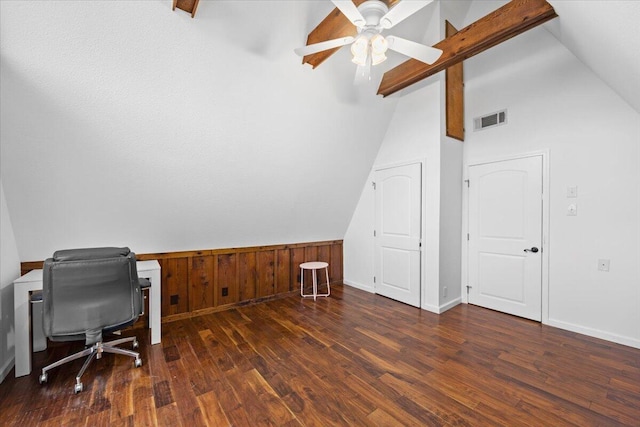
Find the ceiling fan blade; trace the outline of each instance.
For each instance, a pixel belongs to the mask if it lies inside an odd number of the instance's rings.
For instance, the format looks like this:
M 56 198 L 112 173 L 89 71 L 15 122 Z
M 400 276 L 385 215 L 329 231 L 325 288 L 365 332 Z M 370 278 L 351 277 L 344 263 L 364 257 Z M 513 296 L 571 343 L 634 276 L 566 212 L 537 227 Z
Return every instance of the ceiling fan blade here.
M 402 54 L 418 60 L 427 64 L 431 64 L 439 59 L 443 52 L 442 50 L 421 44 L 395 36 L 387 36 L 386 39 L 388 43 L 388 48 Z
M 342 13 L 346 17 L 357 27 L 361 27 L 365 25 L 366 21 L 365 19 L 355 5 L 352 0 L 331 0 L 334 4 Z
M 383 28 L 387 29 L 391 28 L 424 7 L 433 2 L 433 0 L 402 0 L 393 7 L 380 19 L 380 23 Z
M 354 37 L 349 36 L 345 37 L 326 41 L 309 45 L 294 49 L 295 53 L 301 56 L 305 56 L 316 53 L 322 51 L 334 48 L 343 46 L 351 43 L 354 41 Z

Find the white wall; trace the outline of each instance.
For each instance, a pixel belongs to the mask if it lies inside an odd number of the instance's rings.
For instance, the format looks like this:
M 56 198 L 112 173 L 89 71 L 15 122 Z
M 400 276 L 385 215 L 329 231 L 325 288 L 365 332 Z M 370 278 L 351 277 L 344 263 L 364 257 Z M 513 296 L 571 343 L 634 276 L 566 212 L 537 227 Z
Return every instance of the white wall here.
M 463 142 L 442 136 L 441 146 L 440 187 L 440 224 L 439 251 L 440 255 L 439 264 L 440 275 L 439 280 L 439 311 L 441 312 L 461 302 L 461 266 L 462 244 L 461 238 L 462 220 L 463 170 Z
M 11 221 L 5 198 L 3 183 L 0 178 L 0 295 L 0 382 L 4 379 L 13 366 L 14 354 L 14 332 L 13 287 L 12 282 L 20 276 L 20 263 Z
M 428 311 L 440 313 L 460 302 L 460 290 L 462 179 L 462 143 L 444 136 L 444 72 L 401 91 L 397 96 L 401 96 L 367 181 L 364 186 L 344 239 L 344 276 L 346 284 L 373 292 L 374 260 L 374 239 L 372 233 L 375 224 L 374 207 L 375 197 L 372 183 L 376 168 L 421 160 L 423 164 L 423 210 L 422 291 L 421 306 Z M 443 7 L 438 2 L 432 13 L 423 42 L 429 44 L 444 36 L 443 16 L 455 22 L 460 21 L 468 8 L 467 2 Z M 448 296 L 443 295 L 446 286 Z
M 171 11 L 171 1 L 160 0 L 109 2 L 28 1 L 0 2 L 1 50 L 1 171 L 21 261 L 42 260 L 61 248 L 124 244 L 141 253 L 342 239 L 365 179 L 375 157 L 397 99 L 376 97 L 375 86 L 353 87 L 354 66 L 346 48 L 314 70 L 303 65 L 292 49 L 305 43 L 307 33 L 317 24 L 310 15 L 316 7 L 325 15 L 334 7 L 328 2 L 293 2 L 221 1 L 200 3 L 195 20 L 182 11 Z
M 640 207 L 640 115 L 600 80 L 548 32 L 543 27 L 534 29 L 465 62 L 466 92 L 466 122 L 467 136 L 464 146 L 465 163 L 548 149 L 550 154 L 550 241 L 545 248 L 549 253 L 548 323 L 552 325 L 640 348 Z M 473 117 L 508 108 L 508 125 L 471 133 Z M 567 205 L 577 200 L 566 199 L 567 186 L 578 186 L 578 216 L 566 216 Z M 597 261 L 602 258 L 611 259 L 611 270 L 607 273 L 597 270 Z
M 394 113 L 368 179 L 363 188 L 360 199 L 344 238 L 344 277 L 347 284 L 373 292 L 373 277 L 374 273 L 373 256 L 374 202 L 375 198 L 372 184 L 375 169 L 386 166 L 424 159 L 423 180 L 423 208 L 424 212 L 423 233 L 423 263 L 426 267 L 423 276 L 423 306 L 438 306 L 439 260 L 440 173 L 440 79 L 433 79 L 431 83 L 401 98 Z

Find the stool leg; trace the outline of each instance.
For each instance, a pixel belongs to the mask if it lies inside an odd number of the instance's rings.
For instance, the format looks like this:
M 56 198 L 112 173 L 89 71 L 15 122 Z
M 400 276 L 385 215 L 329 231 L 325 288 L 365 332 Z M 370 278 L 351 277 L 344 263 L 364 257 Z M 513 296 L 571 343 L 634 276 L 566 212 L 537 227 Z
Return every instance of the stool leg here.
M 303 288 L 304 290 L 304 269 L 301 268 L 300 270 L 301 272 L 301 277 L 300 275 L 301 281 L 301 286 L 300 291 L 301 297 L 304 297 Z
M 317 296 L 322 297 L 326 297 L 330 296 L 330 285 L 329 281 L 328 268 L 325 268 L 325 275 L 326 279 L 327 291 L 326 293 L 318 293 Z
M 331 295 L 330 294 L 330 287 L 328 271 L 328 267 L 325 268 L 325 269 L 327 284 L 327 296 Z
M 318 291 L 317 282 L 317 270 L 313 269 L 312 271 L 313 285 L 313 291 L 314 301 L 316 300 Z

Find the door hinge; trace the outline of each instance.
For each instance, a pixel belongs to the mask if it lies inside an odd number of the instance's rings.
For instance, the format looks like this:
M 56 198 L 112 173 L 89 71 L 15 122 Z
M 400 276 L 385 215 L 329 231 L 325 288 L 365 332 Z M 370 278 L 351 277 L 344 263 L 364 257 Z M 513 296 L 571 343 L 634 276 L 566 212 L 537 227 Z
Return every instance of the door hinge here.
M 371 183 L 374 190 L 376 190 L 376 182 L 373 182 Z
M 467 241 L 471 240 L 470 239 L 470 235 L 471 234 L 467 233 Z
M 466 286 L 467 290 L 467 294 L 468 294 L 470 290 L 472 287 L 473 286 L 467 285 Z
M 467 184 L 468 189 L 470 186 L 470 180 L 468 179 L 463 181 Z
M 376 230 L 373 230 L 373 236 L 376 237 Z
M 376 276 L 373 277 L 373 282 L 376 283 Z

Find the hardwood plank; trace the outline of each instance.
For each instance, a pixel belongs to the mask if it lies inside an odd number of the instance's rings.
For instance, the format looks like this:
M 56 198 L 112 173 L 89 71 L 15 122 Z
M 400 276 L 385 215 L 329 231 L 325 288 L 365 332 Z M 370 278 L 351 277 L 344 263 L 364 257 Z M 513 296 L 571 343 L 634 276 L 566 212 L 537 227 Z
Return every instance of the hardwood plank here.
M 378 90 L 378 94 L 387 96 L 465 60 L 513 37 L 558 16 L 552 6 L 545 0 L 512 0 L 498 9 L 434 45 L 434 47 L 441 49 L 443 53 L 437 61 L 430 65 L 415 59 L 411 59 L 388 71 L 384 74 Z
M 36 379 L 41 367 L 82 347 L 82 343 L 51 343 L 46 351 L 35 353 L 33 374 L 16 379 L 10 374 L 0 386 L 0 424 L 9 426 L 100 425 L 291 425 L 421 425 L 466 426 L 495 425 L 522 426 L 637 426 L 640 413 L 640 350 L 569 332 L 473 306 L 459 305 L 440 316 L 349 287 L 335 285 L 331 297 L 315 302 L 295 295 L 163 324 L 162 343 L 153 346 L 141 338 L 139 351 L 144 362 L 142 368 L 134 369 L 129 358 L 110 354 L 93 363 L 83 377 L 85 391 L 75 396 L 71 389 L 82 360 L 52 370 L 47 385 L 40 386 Z M 128 329 L 124 334 L 144 334 L 138 329 Z
M 211 392 L 198 396 L 198 403 L 203 414 L 206 424 L 211 426 L 224 425 L 230 425 L 230 422 L 219 403 L 219 399 L 215 393 Z

